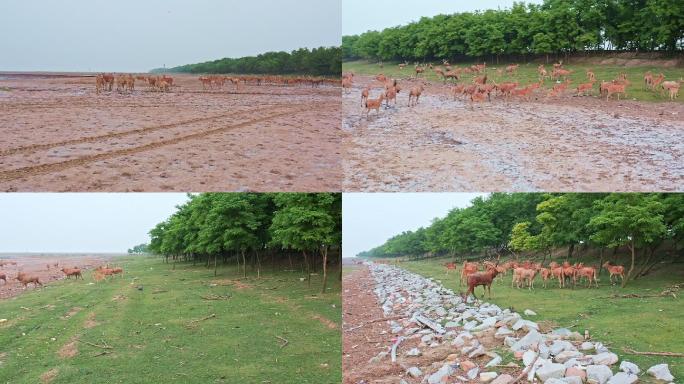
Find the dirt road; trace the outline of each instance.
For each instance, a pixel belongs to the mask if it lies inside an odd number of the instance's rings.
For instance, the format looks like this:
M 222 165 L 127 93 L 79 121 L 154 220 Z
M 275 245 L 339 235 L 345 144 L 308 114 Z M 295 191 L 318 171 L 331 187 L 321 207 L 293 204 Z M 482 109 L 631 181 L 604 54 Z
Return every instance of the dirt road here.
M 360 91 L 367 85 L 372 85 L 371 98 L 380 95 L 380 84 L 368 77 L 356 77 L 353 91 L 343 96 L 343 128 L 347 136 L 344 165 L 344 189 L 351 191 L 655 191 L 684 191 L 684 105 L 677 103 L 648 104 L 630 101 L 600 100 L 594 97 L 565 97 L 556 99 L 532 101 L 494 99 L 490 102 L 472 104 L 462 100 L 453 100 L 448 87 L 441 84 L 428 85 L 417 107 L 407 108 L 409 83 L 404 81 L 397 107 L 383 108 L 377 116 L 373 111 L 368 119 L 362 113 Z
M 105 93 L 96 95 L 93 77 L 75 76 L 0 75 L 0 191 L 285 191 L 338 191 L 341 187 L 339 88 L 327 86 L 316 88 L 301 86 L 242 86 L 238 92 L 231 85 L 219 90 L 204 90 L 195 76 L 176 76 L 176 85 L 170 93 L 150 92 L 140 83 L 133 94 Z

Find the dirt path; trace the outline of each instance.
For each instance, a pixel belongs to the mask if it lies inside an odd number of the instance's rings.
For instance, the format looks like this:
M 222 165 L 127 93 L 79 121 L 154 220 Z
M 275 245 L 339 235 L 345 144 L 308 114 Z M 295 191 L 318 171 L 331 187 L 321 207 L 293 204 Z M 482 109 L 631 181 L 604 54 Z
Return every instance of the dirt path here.
M 387 350 L 387 345 L 391 343 L 392 337 L 387 331 L 387 326 L 385 322 L 366 323 L 383 318 L 383 313 L 378 306 L 377 299 L 373 293 L 375 283 L 369 273 L 368 268 L 360 266 L 343 278 L 343 384 L 371 383 L 378 379 L 389 376 L 395 376 L 402 371 L 401 367 L 395 366 L 384 371 L 377 369 L 377 365 L 369 361 L 379 353 Z
M 684 189 L 684 105 L 677 103 L 646 104 L 628 101 L 604 101 L 589 97 L 569 97 L 547 101 L 506 101 L 495 98 L 491 103 L 471 104 L 448 96 L 448 87 L 441 85 L 429 85 L 416 108 L 408 108 L 406 91 L 400 93 L 397 107 L 383 108 L 379 115 L 363 116 L 360 104 L 360 89 L 369 84 L 375 84 L 371 97 L 379 95 L 378 83 L 366 77 L 356 78 L 355 89 L 343 98 L 343 128 L 347 137 L 344 164 L 344 190 L 357 191 L 592 191 L 675 191 Z M 405 81 L 404 88 L 409 88 L 411 84 Z
M 177 76 L 178 87 L 169 93 L 148 92 L 142 85 L 132 94 L 107 93 L 95 95 L 91 77 L 37 76 L 5 76 L 0 82 L 0 191 L 229 191 L 235 190 L 274 191 L 336 191 L 341 189 L 340 118 L 339 89 L 333 87 L 309 88 L 305 87 L 243 86 L 238 94 L 232 89 L 203 91 L 194 76 Z

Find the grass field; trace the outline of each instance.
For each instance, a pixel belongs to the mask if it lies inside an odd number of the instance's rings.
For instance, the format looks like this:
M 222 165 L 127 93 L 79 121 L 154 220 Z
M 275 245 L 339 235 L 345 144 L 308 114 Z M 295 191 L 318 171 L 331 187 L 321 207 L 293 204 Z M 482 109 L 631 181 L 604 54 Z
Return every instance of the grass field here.
M 88 273 L 84 281 L 65 280 L 0 302 L 0 318 L 8 320 L 0 324 L 0 383 L 316 383 L 341 383 L 341 345 L 340 334 L 341 312 L 340 284 L 335 273 L 331 274 L 328 294 L 320 295 L 320 276 L 312 278 L 311 288 L 299 280 L 300 274 L 293 272 L 268 272 L 259 279 L 255 277 L 243 279 L 233 267 L 219 268 L 219 277 L 213 277 L 213 270 L 181 264 L 174 269 L 159 259 L 139 257 L 116 260 L 127 270 L 124 278 L 94 284 Z M 289 343 L 283 347 L 285 338 Z
M 558 326 L 569 327 L 582 333 L 587 329 L 596 340 L 601 341 L 620 357 L 636 363 L 644 370 L 657 363 L 666 362 L 677 380 L 684 378 L 684 358 L 670 358 L 626 354 L 623 347 L 639 351 L 663 351 L 684 353 L 684 341 L 681 331 L 684 308 L 680 298 L 671 297 L 615 299 L 607 297 L 616 294 L 656 294 L 672 284 L 684 282 L 684 269 L 663 268 L 659 271 L 627 285 L 625 289 L 609 285 L 607 273 L 600 276 L 599 289 L 593 288 L 559 289 L 556 285 L 543 289 L 538 276 L 534 290 L 511 288 L 511 275 L 506 276 L 502 283 L 498 280 L 492 287 L 492 297 L 484 299 L 505 308 L 512 308 L 522 313 L 526 309 L 532 309 L 539 315 L 533 321 L 549 321 Z M 403 268 L 427 277 L 432 277 L 456 292 L 465 291 L 466 287 L 459 287 L 458 272 L 447 275 L 443 264 L 447 259 L 433 259 L 422 261 L 409 261 L 398 264 Z M 478 297 L 482 296 L 481 286 L 475 290 Z
M 684 77 L 684 68 L 635 67 L 614 66 L 604 65 L 579 65 L 567 64 L 565 68 L 574 71 L 569 77 L 572 81 L 568 89 L 575 89 L 579 83 L 587 83 L 586 71 L 590 69 L 595 73 L 597 81 L 594 85 L 593 94 L 597 96 L 599 84 L 603 80 L 609 81 L 615 78 L 621 73 L 626 73 L 628 79 L 631 83 L 626 90 L 628 99 L 633 99 L 641 101 L 669 101 L 668 96 L 644 88 L 643 83 L 644 72 L 650 71 L 655 74 L 663 73 L 666 80 L 677 80 Z M 396 63 L 384 63 L 384 67 L 380 68 L 377 63 L 371 63 L 363 61 L 355 61 L 353 62 L 344 62 L 342 66 L 343 72 L 351 72 L 361 75 L 376 75 L 380 73 L 393 78 L 407 78 L 416 74 L 412 65 L 401 71 Z M 520 64 L 517 75 L 507 76 L 499 76 L 495 69 L 505 68 L 506 64 L 488 66 L 488 78 L 498 83 L 506 81 L 519 81 L 523 86 L 539 80 L 537 69 L 538 64 Z M 421 77 L 433 81 L 443 81 L 433 70 L 427 69 Z M 460 82 L 471 82 L 470 77 L 474 79 L 475 75 L 464 74 Z M 470 66 L 475 63 L 453 63 L 454 67 Z M 551 88 L 553 81 L 548 79 L 545 82 L 545 88 Z M 684 97 L 681 93 L 676 102 L 684 102 Z M 552 70 L 552 65 L 546 65 L 546 70 L 550 74 Z

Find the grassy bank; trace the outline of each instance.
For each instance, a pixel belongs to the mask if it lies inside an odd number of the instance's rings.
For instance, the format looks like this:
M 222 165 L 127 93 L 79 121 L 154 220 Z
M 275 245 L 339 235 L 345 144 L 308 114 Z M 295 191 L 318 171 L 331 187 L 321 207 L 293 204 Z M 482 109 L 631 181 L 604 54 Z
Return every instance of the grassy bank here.
M 0 325 L 0 383 L 129 383 L 173 382 L 182 383 L 339 383 L 341 379 L 341 348 L 340 331 L 341 315 L 340 284 L 335 275 L 330 280 L 328 293 L 320 295 L 320 276 L 312 278 L 312 285 L 309 289 L 296 272 L 275 271 L 262 274 L 262 278 L 250 277 L 244 280 L 234 267 L 223 267 L 215 278 L 212 270 L 179 263 L 175 269 L 158 259 L 138 257 L 116 261 L 126 269 L 125 277 L 94 284 L 89 274 L 81 281 L 65 280 L 0 303 L 0 318 L 8 320 Z
M 563 67 L 574 72 L 568 77 L 572 82 L 569 89 L 575 89 L 579 83 L 587 83 L 586 71 L 591 70 L 595 73 L 597 81 L 594 85 L 593 94 L 597 95 L 601 80 L 609 81 L 615 78 L 621 73 L 626 73 L 628 79 L 631 83 L 626 90 L 628 99 L 633 99 L 641 101 L 668 101 L 668 96 L 644 88 L 643 79 L 645 71 L 650 71 L 655 74 L 663 73 L 666 80 L 677 80 L 684 77 L 684 68 L 662 68 L 653 66 L 633 67 L 602 65 L 569 64 Z M 360 75 L 376 75 L 380 73 L 393 78 L 406 78 L 416 75 L 412 64 L 401 71 L 396 63 L 384 63 L 384 67 L 380 68 L 377 63 L 370 63 L 363 61 L 343 62 L 343 72 L 353 72 Z M 497 74 L 496 69 L 503 68 L 508 64 L 502 64 L 488 66 L 488 78 L 497 82 L 512 81 L 517 81 L 523 85 L 539 81 L 537 70 L 537 64 L 521 64 L 516 75 L 509 76 Z M 431 81 L 442 81 L 441 77 L 428 68 L 421 76 Z M 464 74 L 460 82 L 471 82 L 472 74 Z M 464 67 L 475 63 L 454 63 L 454 66 Z M 548 79 L 544 82 L 546 88 L 551 88 L 553 81 Z M 552 65 L 546 65 L 547 72 L 551 75 Z M 684 96 L 680 95 L 676 102 L 684 102 Z
M 533 321 L 548 321 L 557 326 L 570 327 L 583 333 L 586 328 L 595 339 L 603 342 L 623 359 L 635 362 L 644 370 L 657 363 L 668 362 L 673 375 L 678 379 L 684 377 L 684 362 L 683 358 L 633 355 L 625 352 L 624 348 L 640 351 L 655 351 L 684 352 L 684 340 L 681 336 L 681 320 L 684 316 L 684 306 L 679 298 L 667 297 L 632 298 L 609 298 L 613 295 L 635 294 L 640 295 L 656 294 L 672 284 L 684 282 L 684 270 L 664 269 L 631 283 L 624 289 L 609 284 L 609 277 L 605 272 L 600 276 L 599 289 L 593 288 L 559 289 L 555 284 L 543 289 L 538 277 L 533 290 L 511 288 L 511 274 L 493 284 L 491 301 L 503 308 L 512 308 L 520 312 L 530 308 L 538 314 Z M 445 259 L 402 262 L 397 265 L 411 271 L 440 281 L 445 286 L 457 292 L 465 291 L 467 287 L 459 287 L 458 272 L 446 275 Z M 482 288 L 476 288 L 476 295 L 482 296 Z

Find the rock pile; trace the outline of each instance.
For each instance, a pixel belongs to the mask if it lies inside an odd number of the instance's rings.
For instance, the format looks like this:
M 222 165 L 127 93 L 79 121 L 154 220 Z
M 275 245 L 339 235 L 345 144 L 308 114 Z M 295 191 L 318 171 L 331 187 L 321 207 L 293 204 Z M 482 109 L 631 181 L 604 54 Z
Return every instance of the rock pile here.
M 462 297 L 432 280 L 396 267 L 383 264 L 366 263 L 376 283 L 374 291 L 386 317 L 396 319 L 388 322 L 395 341 L 388 349 L 372 359 L 372 363 L 385 363 L 388 359 L 405 367 L 406 372 L 400 379 L 402 384 L 415 383 L 440 384 L 474 382 L 497 384 L 511 384 L 520 373 L 523 379 L 550 384 L 632 384 L 638 381 L 639 367 L 629 361 L 622 361 L 616 374 L 611 367 L 618 363 L 619 357 L 598 341 L 588 340 L 580 333 L 564 328 L 543 332 L 536 322 L 525 319 L 518 313 L 489 303 L 472 300 L 464 301 Z M 669 382 L 674 380 L 665 363 L 650 368 L 647 372 L 658 380 Z M 501 365 L 504 359 L 501 355 L 512 356 L 522 361 L 522 367 L 510 361 L 508 365 Z M 436 361 L 428 361 L 425 356 L 438 349 L 445 351 Z M 530 310 L 526 314 L 533 317 L 537 314 Z

